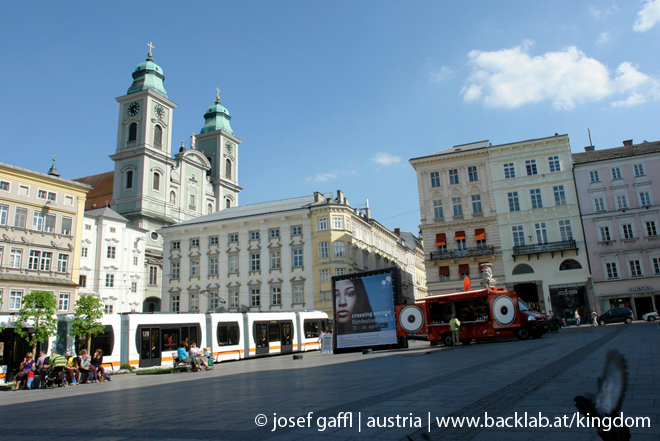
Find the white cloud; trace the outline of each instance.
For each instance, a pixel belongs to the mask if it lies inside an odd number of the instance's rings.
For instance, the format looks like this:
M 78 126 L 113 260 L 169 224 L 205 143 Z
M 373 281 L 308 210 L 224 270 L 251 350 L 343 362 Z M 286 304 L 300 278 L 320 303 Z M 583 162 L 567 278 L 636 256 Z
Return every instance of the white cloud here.
M 599 101 L 617 94 L 625 94 L 629 96 L 611 105 L 630 105 L 642 102 L 642 99 L 658 99 L 658 81 L 640 72 L 629 63 L 623 63 L 617 68 L 614 79 L 607 67 L 597 60 L 589 57 L 575 47 L 569 47 L 559 52 L 549 52 L 539 56 L 531 56 L 528 52 L 533 42 L 526 41 L 522 46 L 490 52 L 473 50 L 468 55 L 473 72 L 468 78 L 462 90 L 463 97 L 466 102 L 482 100 L 486 107 L 503 108 L 516 108 L 524 105 L 548 100 L 556 110 L 573 109 L 576 105 L 592 101 Z
M 606 32 L 604 32 L 600 34 L 598 39 L 597 42 L 598 44 L 602 44 L 610 41 L 610 38 L 608 33 Z
M 382 152 L 378 152 L 376 156 L 371 159 L 374 162 L 387 166 L 395 164 L 400 162 L 401 158 L 399 157 L 394 156 L 388 153 Z
M 314 183 L 315 182 L 326 182 L 330 180 L 331 179 L 336 179 L 337 175 L 330 173 L 319 173 L 312 178 Z
M 660 0 L 646 0 L 646 3 L 642 9 L 638 13 L 638 18 L 635 22 L 633 26 L 633 30 L 640 32 L 644 32 L 650 30 L 660 19 Z
M 441 82 L 445 79 L 454 74 L 454 72 L 451 68 L 447 66 L 443 66 L 443 67 L 431 72 L 431 81 L 434 82 Z
M 592 6 L 589 11 L 591 15 L 592 15 L 597 19 L 598 19 L 602 18 L 611 14 L 619 8 L 615 5 L 610 6 L 604 9 L 597 9 L 596 7 Z

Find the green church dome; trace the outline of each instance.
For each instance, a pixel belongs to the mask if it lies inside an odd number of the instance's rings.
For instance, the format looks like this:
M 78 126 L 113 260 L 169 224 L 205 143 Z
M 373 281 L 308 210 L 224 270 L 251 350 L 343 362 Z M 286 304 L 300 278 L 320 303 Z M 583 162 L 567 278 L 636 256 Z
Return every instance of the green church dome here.
M 221 105 L 219 96 L 217 96 L 215 104 L 208 108 L 204 116 L 205 120 L 205 124 L 201 130 L 201 134 L 218 130 L 223 130 L 233 135 L 233 130 L 231 129 L 230 122 L 231 117 L 227 109 Z
M 135 93 L 144 90 L 150 89 L 167 99 L 167 93 L 164 88 L 163 83 L 165 77 L 162 68 L 155 63 L 150 52 L 145 62 L 138 64 L 132 75 L 134 80 L 132 85 L 128 90 L 127 94 Z

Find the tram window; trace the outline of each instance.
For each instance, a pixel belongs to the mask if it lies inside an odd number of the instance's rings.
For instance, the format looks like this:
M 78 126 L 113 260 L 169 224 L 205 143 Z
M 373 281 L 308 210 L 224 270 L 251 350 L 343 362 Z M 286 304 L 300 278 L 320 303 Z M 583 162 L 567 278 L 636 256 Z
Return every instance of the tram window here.
M 269 341 L 273 342 L 277 342 L 280 341 L 280 337 L 279 326 L 278 324 L 272 324 L 270 325 L 269 326 Z
M 179 329 L 174 329 L 162 328 L 162 351 L 170 351 L 177 350 L 180 341 L 179 338 Z
M 234 345 L 239 344 L 240 334 L 239 326 L 237 322 L 220 322 L 217 326 L 217 341 L 219 346 Z
M 105 326 L 103 332 L 91 338 L 91 351 L 92 353 L 99 349 L 103 350 L 103 355 L 106 356 L 112 355 L 114 344 L 114 331 L 112 326 Z M 76 354 L 79 354 L 82 349 L 87 349 L 87 337 L 76 337 L 75 344 Z
M 282 325 L 282 343 L 285 344 L 292 344 L 292 322 L 283 322 Z
M 304 333 L 306 338 L 310 338 L 319 337 L 320 335 L 320 331 L 319 320 L 304 320 Z

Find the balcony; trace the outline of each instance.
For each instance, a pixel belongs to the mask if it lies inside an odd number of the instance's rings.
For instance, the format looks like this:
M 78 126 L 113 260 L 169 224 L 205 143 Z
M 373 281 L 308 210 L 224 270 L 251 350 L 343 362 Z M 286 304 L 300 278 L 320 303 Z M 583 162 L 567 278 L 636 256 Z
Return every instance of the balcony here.
M 569 250 L 575 250 L 577 255 L 578 248 L 575 240 L 563 240 L 565 241 L 551 242 L 540 244 L 534 244 L 518 246 L 513 246 L 513 251 L 514 263 L 516 256 L 527 255 L 529 261 L 529 256 L 533 254 L 537 254 L 537 261 L 538 259 L 538 254 L 550 252 L 554 258 L 554 252 L 561 252 L 563 258 L 563 252 Z
M 495 254 L 495 250 L 494 246 L 484 246 L 482 247 L 469 248 L 465 250 L 455 250 L 440 252 L 431 252 L 431 261 L 453 260 L 463 258 L 468 258 L 482 256 L 493 255 Z

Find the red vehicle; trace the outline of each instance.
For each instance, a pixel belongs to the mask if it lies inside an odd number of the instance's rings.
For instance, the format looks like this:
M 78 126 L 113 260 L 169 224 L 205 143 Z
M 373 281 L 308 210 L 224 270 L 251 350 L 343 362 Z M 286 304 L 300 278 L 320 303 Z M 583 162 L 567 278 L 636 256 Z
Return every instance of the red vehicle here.
M 460 338 L 462 343 L 469 344 L 472 339 L 479 340 L 485 338 L 510 337 L 516 336 L 520 339 L 539 338 L 549 330 L 547 316 L 532 310 L 513 292 L 492 287 L 469 291 L 469 282 L 467 282 L 467 291 L 455 293 L 429 296 L 414 305 L 397 306 L 397 327 L 398 335 L 403 336 L 414 334 L 425 334 L 433 346 L 441 341 L 448 346 L 452 344 L 452 340 L 449 322 L 454 312 L 461 323 Z

